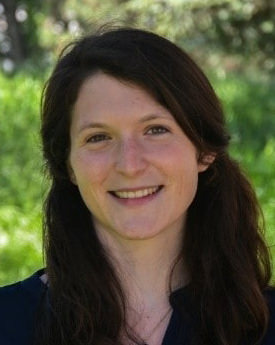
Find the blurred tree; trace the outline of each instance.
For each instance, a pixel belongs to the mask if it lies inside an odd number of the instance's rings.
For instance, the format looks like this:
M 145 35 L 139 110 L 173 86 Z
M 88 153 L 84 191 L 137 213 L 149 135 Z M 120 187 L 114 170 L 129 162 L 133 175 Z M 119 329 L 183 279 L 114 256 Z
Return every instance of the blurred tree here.
M 6 42 L 6 51 L 10 50 L 10 56 L 14 61 L 18 63 L 22 62 L 24 58 L 24 54 L 23 50 L 24 44 L 22 32 L 15 17 L 17 6 L 14 0 L 3 0 L 3 2 L 7 24 L 7 34 L 9 38 L 10 42 L 12 42 L 12 43 L 9 50 L 8 48 L 7 41 Z
M 63 13 L 64 5 L 66 1 L 67 0 L 48 0 L 49 4 L 49 10 L 50 8 L 49 14 L 53 17 L 55 21 L 64 21 Z
M 225 106 L 229 128 L 232 135 L 232 152 L 251 174 L 263 207 L 269 229 L 268 238 L 270 245 L 275 243 L 274 180 L 275 121 L 275 114 L 274 82 L 271 78 L 263 82 L 260 78 L 263 71 L 275 73 L 275 4 L 274 0 L 0 0 L 0 56 L 6 71 L 11 71 L 14 65 L 20 64 L 29 68 L 10 79 L 0 73 L 0 136 L 1 140 L 0 157 L 0 284 L 14 281 L 25 277 L 35 269 L 41 267 L 41 252 L 40 241 L 41 215 L 40 208 L 47 186 L 40 173 L 39 167 L 43 165 L 40 150 L 39 140 L 35 133 L 39 132 L 39 95 L 45 75 L 41 79 L 39 74 L 46 65 L 52 65 L 57 55 L 66 43 L 85 32 L 92 31 L 107 22 L 132 25 L 155 31 L 175 41 L 189 51 L 205 69 L 208 65 L 215 73 L 210 75 L 214 85 Z M 256 80 L 250 75 L 230 73 L 226 76 L 226 71 L 251 70 L 250 65 L 254 70 L 257 65 L 261 72 L 256 74 Z M 33 68 L 34 75 L 30 75 L 29 65 Z
M 70 34 L 78 33 L 82 31 L 90 31 L 101 24 L 114 20 L 120 23 L 142 27 L 155 31 L 173 40 L 198 55 L 199 59 L 213 67 L 222 63 L 228 69 L 240 69 L 251 65 L 253 69 L 257 66 L 269 72 L 275 72 L 275 0 L 112 0 L 84 0 L 80 1 L 72 0 L 63 0 L 63 21 L 66 17 L 67 25 L 63 24 L 63 30 Z
M 245 54 L 249 61 L 257 64 L 263 67 L 267 70 L 275 70 L 275 44 L 275 2 L 272 0 L 246 0 L 244 1 L 233 1 L 222 6 L 214 6 L 211 10 L 213 21 L 213 26 L 214 30 L 208 36 L 208 42 L 217 44 L 217 41 L 225 51 L 227 53 Z
M 40 58 L 43 51 L 40 42 L 40 31 L 39 24 L 37 20 L 37 14 L 44 12 L 46 16 L 48 12 L 48 1 L 38 0 L 0 0 L 0 55 L 4 60 L 4 70 L 11 71 L 15 65 L 19 65 L 29 59 Z
M 43 47 L 44 57 L 48 59 L 52 51 L 57 52 L 65 43 L 83 32 L 90 31 L 107 22 L 116 21 L 120 23 L 142 27 L 159 33 L 175 41 L 196 55 L 206 64 L 213 68 L 223 63 L 227 69 L 241 69 L 248 66 L 258 67 L 268 72 L 275 72 L 275 0 L 269 0 L 77 0 L 0 0 L 0 46 L 1 54 L 19 61 L 41 55 Z M 11 52 L 7 52 L 9 43 L 11 47 Z

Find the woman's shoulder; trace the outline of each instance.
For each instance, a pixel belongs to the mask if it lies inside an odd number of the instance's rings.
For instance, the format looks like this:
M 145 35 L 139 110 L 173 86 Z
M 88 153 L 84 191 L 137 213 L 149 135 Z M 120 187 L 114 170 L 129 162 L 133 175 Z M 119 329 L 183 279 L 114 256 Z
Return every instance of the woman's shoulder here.
M 263 293 L 267 302 L 269 308 L 271 319 L 273 316 L 274 327 L 275 325 L 275 287 L 269 287 L 263 291 Z
M 263 291 L 263 293 L 266 299 L 269 310 L 270 315 L 269 320 L 267 331 L 263 340 L 262 345 L 274 345 L 275 343 L 275 287 L 269 287 Z
M 44 268 L 36 272 L 32 275 L 24 280 L 8 285 L 0 287 L 0 344 L 10 345 L 25 344 L 31 333 L 36 309 L 38 306 L 39 300 L 45 284 L 41 281 L 40 277 L 44 272 Z
M 15 283 L 0 287 L 0 295 L 1 311 L 4 303 L 13 302 L 16 306 L 18 302 L 25 302 L 27 298 L 27 300 L 33 300 L 37 298 L 42 289 L 44 284 L 40 278 L 44 273 L 45 269 L 40 269 L 33 274 L 29 277 L 21 281 L 15 282 Z M 24 299 L 20 298 L 24 297 Z
M 266 288 L 263 292 L 263 293 L 266 297 L 271 303 L 274 302 L 275 296 L 275 286 L 270 286 Z

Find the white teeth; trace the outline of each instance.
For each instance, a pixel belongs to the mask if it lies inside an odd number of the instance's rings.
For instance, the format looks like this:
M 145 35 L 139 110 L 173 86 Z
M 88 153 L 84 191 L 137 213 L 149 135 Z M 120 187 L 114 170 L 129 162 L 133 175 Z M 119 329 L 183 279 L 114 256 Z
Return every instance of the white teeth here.
M 156 187 L 146 188 L 146 189 L 135 191 L 128 192 L 124 191 L 120 192 L 114 192 L 114 194 L 120 198 L 128 198 L 130 199 L 135 198 L 139 198 L 152 194 L 156 192 L 158 188 L 158 186 Z

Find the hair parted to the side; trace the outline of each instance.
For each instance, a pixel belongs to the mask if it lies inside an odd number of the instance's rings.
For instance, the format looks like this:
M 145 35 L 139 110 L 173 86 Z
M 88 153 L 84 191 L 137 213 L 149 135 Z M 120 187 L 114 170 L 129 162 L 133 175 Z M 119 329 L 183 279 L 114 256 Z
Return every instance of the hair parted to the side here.
M 226 131 L 222 108 L 216 95 L 202 71 L 184 51 L 166 39 L 150 32 L 128 28 L 115 28 L 101 31 L 80 39 L 68 48 L 60 58 L 45 88 L 42 106 L 42 126 L 41 130 L 44 156 L 51 184 L 44 210 L 44 252 L 49 280 L 50 318 L 45 314 L 39 321 L 40 325 L 37 329 L 37 344 L 82 345 L 120 345 L 119 337 L 126 324 L 124 295 L 114 268 L 95 233 L 89 211 L 83 202 L 77 187 L 70 180 L 67 165 L 70 143 L 69 133 L 72 109 L 77 98 L 80 87 L 86 79 L 98 71 L 102 71 L 119 79 L 139 85 L 151 94 L 157 101 L 168 109 L 199 152 L 202 161 L 207 153 L 216 154 L 215 160 L 205 172 L 199 174 L 199 183 L 196 196 L 188 211 L 182 254 L 190 274 L 190 312 L 196 315 L 198 322 L 194 344 L 213 345 L 236 345 L 244 337 L 251 340 L 249 345 L 256 344 L 263 336 L 267 327 L 269 312 L 263 293 L 270 286 L 271 274 L 271 261 L 268 249 L 263 238 L 263 227 L 261 223 L 261 213 L 253 189 L 235 161 L 231 159 L 227 151 L 229 137 Z M 128 335 L 135 340 L 135 335 Z

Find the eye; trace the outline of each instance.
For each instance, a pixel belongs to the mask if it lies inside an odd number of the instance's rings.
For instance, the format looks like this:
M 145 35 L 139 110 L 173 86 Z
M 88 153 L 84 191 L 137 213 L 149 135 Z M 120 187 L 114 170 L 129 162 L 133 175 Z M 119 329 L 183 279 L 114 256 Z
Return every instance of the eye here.
M 147 130 L 147 134 L 151 134 L 155 135 L 164 134 L 170 131 L 166 128 L 162 126 L 158 125 L 156 126 L 154 126 L 150 127 L 148 131 Z
M 111 138 L 107 135 L 103 134 L 96 134 L 92 136 L 87 139 L 87 142 L 90 143 L 97 143 L 103 141 L 108 140 Z

